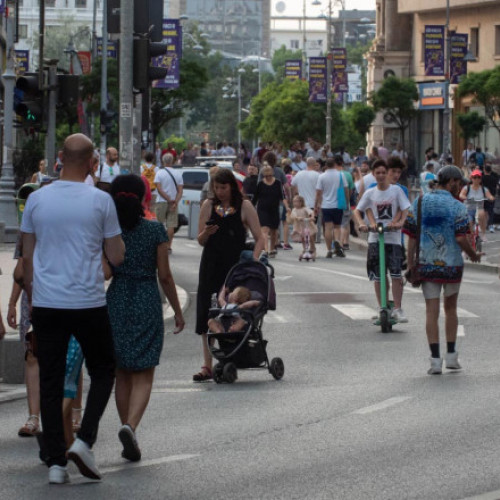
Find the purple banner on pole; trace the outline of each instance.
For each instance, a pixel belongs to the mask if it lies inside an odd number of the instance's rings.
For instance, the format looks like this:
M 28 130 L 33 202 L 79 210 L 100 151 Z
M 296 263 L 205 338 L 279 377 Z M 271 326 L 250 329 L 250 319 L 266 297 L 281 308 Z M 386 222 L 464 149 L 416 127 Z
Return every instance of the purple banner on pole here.
M 311 102 L 322 103 L 327 102 L 327 59 L 324 57 L 320 57 L 316 58 L 309 58 L 309 101 Z
M 0 13 L 5 13 L 6 9 L 6 0 L 0 0 Z
M 178 88 L 180 84 L 180 61 L 182 57 L 182 27 L 178 19 L 163 19 L 163 41 L 168 46 L 166 54 L 153 59 L 153 65 L 157 67 L 162 67 L 167 69 L 167 74 L 164 80 L 157 80 L 153 82 L 153 88 L 172 89 Z
M 297 80 L 302 78 L 302 60 L 286 60 L 285 63 L 285 79 L 292 80 Z
M 21 76 L 28 72 L 29 72 L 29 50 L 15 50 L 15 71 L 17 76 Z
M 440 76 L 444 75 L 444 26 L 438 25 L 425 25 L 424 44 L 425 76 Z
M 345 48 L 334 48 L 332 51 L 333 62 L 332 67 L 332 92 L 338 94 L 336 93 L 341 93 L 348 92 L 349 88 L 348 87 L 347 64 L 347 54 Z
M 465 59 L 468 49 L 468 34 L 463 34 L 454 33 L 451 37 L 450 75 L 450 84 L 458 84 L 467 73 L 467 62 Z
M 107 57 L 116 59 L 117 58 L 118 48 L 118 43 L 117 41 L 113 41 L 109 40 L 107 46 Z M 96 38 L 97 42 L 97 55 L 98 57 L 102 57 L 102 37 L 98 37 Z

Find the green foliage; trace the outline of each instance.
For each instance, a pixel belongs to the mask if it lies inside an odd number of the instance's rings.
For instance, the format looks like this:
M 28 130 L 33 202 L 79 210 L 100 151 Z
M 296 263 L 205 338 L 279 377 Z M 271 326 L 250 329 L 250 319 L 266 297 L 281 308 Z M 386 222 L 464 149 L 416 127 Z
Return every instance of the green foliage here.
M 358 102 L 354 102 L 351 106 L 347 111 L 347 120 L 352 129 L 357 132 L 363 137 L 367 135 L 374 120 L 375 120 L 376 114 L 373 107 L 367 105 L 363 103 Z
M 44 158 L 44 142 L 41 136 L 37 134 L 32 136 L 23 136 L 20 142 L 13 154 L 13 165 L 16 182 L 16 188 L 29 181 L 33 173 L 37 171 L 40 160 Z M 52 165 L 48 165 L 47 170 L 49 172 L 51 171 Z
M 272 60 L 272 66 L 275 72 L 275 79 L 279 84 L 283 81 L 285 73 L 285 62 L 288 60 L 302 60 L 302 51 L 300 50 L 295 51 L 287 49 L 285 45 L 283 45 L 274 52 Z
M 366 43 L 362 43 L 358 41 L 355 45 L 349 44 L 346 46 L 347 52 L 347 60 L 349 65 L 356 65 L 361 66 L 364 64 L 363 55 L 368 52 L 371 46 L 372 41 L 367 41 Z
M 163 149 L 167 148 L 169 143 L 171 143 L 178 154 L 179 154 L 186 148 L 186 144 L 187 144 L 185 139 L 174 135 L 175 134 L 172 134 L 161 143 L 161 148 Z
M 292 82 L 284 80 L 282 84 L 274 83 L 267 86 L 257 97 L 252 100 L 251 113 L 242 123 L 241 128 L 245 137 L 254 137 L 259 136 L 266 141 L 278 141 L 286 145 L 306 137 L 314 137 L 318 140 L 324 141 L 325 135 L 325 110 L 324 105 L 309 102 L 309 90 L 308 83 L 300 80 Z M 332 136 L 341 129 L 343 124 L 339 117 L 338 107 L 333 106 L 332 118 Z
M 485 107 L 485 114 L 491 125 L 500 133 L 500 125 L 498 122 L 498 117 L 500 114 L 500 65 L 490 70 L 485 70 L 481 72 L 468 74 L 458 86 L 458 96 L 461 97 L 472 95 L 476 103 Z
M 91 33 L 88 25 L 81 24 L 71 16 L 59 15 L 56 25 L 46 27 L 44 43 L 44 59 L 57 59 L 59 68 L 69 71 L 70 64 L 68 55 L 64 51 L 68 46 L 72 37 L 75 50 L 90 50 Z M 33 36 L 34 40 L 33 48 L 38 51 L 39 45 L 39 35 L 36 31 Z
M 459 126 L 461 130 L 461 136 L 467 140 L 476 138 L 482 131 L 486 123 L 486 118 L 480 115 L 474 111 L 475 112 L 463 113 L 459 113 L 457 116 L 457 121 Z
M 375 110 L 384 112 L 384 120 L 389 123 L 395 123 L 400 130 L 401 140 L 404 149 L 405 144 L 404 135 L 412 119 L 418 114 L 418 110 L 414 106 L 414 102 L 418 100 L 418 91 L 417 86 L 414 80 L 409 78 L 399 78 L 392 76 L 383 81 L 381 87 L 370 96 L 371 101 Z

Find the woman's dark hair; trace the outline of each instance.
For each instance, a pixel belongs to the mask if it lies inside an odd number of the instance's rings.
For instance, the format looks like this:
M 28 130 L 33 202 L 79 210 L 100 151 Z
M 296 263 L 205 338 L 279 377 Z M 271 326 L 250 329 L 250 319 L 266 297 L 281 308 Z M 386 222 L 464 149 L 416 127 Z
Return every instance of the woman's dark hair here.
M 388 168 L 386 162 L 382 159 L 378 159 L 373 162 L 370 168 L 373 171 L 377 168 L 381 166 L 385 167 L 386 170 L 388 170 Z
M 271 167 L 274 167 L 275 166 L 277 162 L 277 158 L 274 152 L 270 151 L 266 152 L 268 153 L 265 153 L 262 159 L 263 162 L 267 162 Z
M 243 196 L 239 188 L 234 175 L 230 169 L 224 168 L 220 168 L 218 172 L 214 175 L 213 182 L 215 184 L 229 184 L 231 189 L 231 200 L 230 205 L 236 209 L 240 209 L 243 201 Z M 214 191 L 214 204 L 220 203 Z
M 111 184 L 110 191 L 116 206 L 119 222 L 122 229 L 130 230 L 136 227 L 139 223 L 144 214 L 142 203 L 145 193 L 145 186 L 143 180 L 138 175 L 132 174 L 118 175 Z

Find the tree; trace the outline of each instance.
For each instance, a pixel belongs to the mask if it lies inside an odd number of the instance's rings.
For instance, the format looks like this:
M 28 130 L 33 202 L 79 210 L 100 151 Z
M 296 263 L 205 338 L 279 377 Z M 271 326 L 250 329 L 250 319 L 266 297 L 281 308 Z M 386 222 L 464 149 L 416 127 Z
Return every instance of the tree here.
M 347 111 L 347 119 L 352 128 L 356 131 L 363 137 L 367 135 L 374 120 L 375 120 L 376 114 L 372 107 L 360 102 L 354 102 L 351 106 Z
M 251 113 L 241 125 L 242 130 L 245 137 L 254 137 L 259 136 L 266 141 L 279 141 L 283 144 L 287 145 L 298 140 L 303 140 L 307 137 L 313 137 L 323 141 L 325 137 L 325 112 L 324 105 L 309 102 L 309 90 L 308 83 L 300 80 L 292 81 L 285 80 L 282 84 L 274 83 L 270 84 L 256 97 L 252 100 Z M 332 122 L 333 126 L 332 136 L 340 129 L 339 124 L 341 124 L 338 107 L 333 106 L 332 114 L 333 118 Z
M 13 165 L 15 176 L 16 188 L 29 181 L 33 173 L 37 171 L 40 160 L 44 158 L 44 142 L 40 134 L 34 134 L 32 135 L 24 135 L 13 154 Z M 47 171 L 51 172 L 52 165 L 47 165 Z
M 384 80 L 379 90 L 373 92 L 370 98 L 375 111 L 384 111 L 384 121 L 387 123 L 394 123 L 400 129 L 401 144 L 405 150 L 405 132 L 413 118 L 417 115 L 418 111 L 415 109 L 414 102 L 418 100 L 418 91 L 417 86 L 414 80 L 409 78 L 399 78 L 392 76 Z
M 460 135 L 467 140 L 476 138 L 482 131 L 486 123 L 486 118 L 482 116 L 478 113 L 474 111 L 475 112 L 463 113 L 459 113 L 457 116 L 457 120 L 458 124 L 462 131 Z
M 485 110 L 485 115 L 492 126 L 500 133 L 500 123 L 497 118 L 500 114 L 500 65 L 493 69 L 484 71 L 477 73 L 472 73 L 468 74 L 458 87 L 458 97 L 472 96 L 475 102 L 483 106 Z

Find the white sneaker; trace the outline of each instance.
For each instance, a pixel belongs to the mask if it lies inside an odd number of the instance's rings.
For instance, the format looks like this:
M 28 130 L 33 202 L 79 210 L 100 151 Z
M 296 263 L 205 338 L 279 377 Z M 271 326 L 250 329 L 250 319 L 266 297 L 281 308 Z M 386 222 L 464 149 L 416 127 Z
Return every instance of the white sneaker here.
M 462 368 L 458 360 L 458 352 L 453 352 L 455 353 L 447 353 L 445 357 L 445 364 L 447 369 L 458 370 Z
M 493 225 L 492 225 L 490 226 L 489 227 L 489 231 L 490 233 L 494 233 L 495 230 Z
M 392 311 L 391 318 L 395 320 L 399 323 L 408 323 L 408 318 L 406 317 L 402 308 L 398 308 L 400 309 L 395 309 Z
M 68 458 L 74 462 L 83 476 L 93 479 L 100 480 L 102 477 L 96 466 L 93 452 L 91 450 L 87 444 L 78 438 L 76 438 L 73 444 L 68 451 Z
M 442 374 L 442 358 L 435 358 L 431 357 L 430 360 L 431 366 L 427 373 L 431 375 Z
M 58 465 L 54 465 L 49 468 L 49 484 L 64 484 L 69 482 L 69 476 L 67 471 L 67 467 Z

